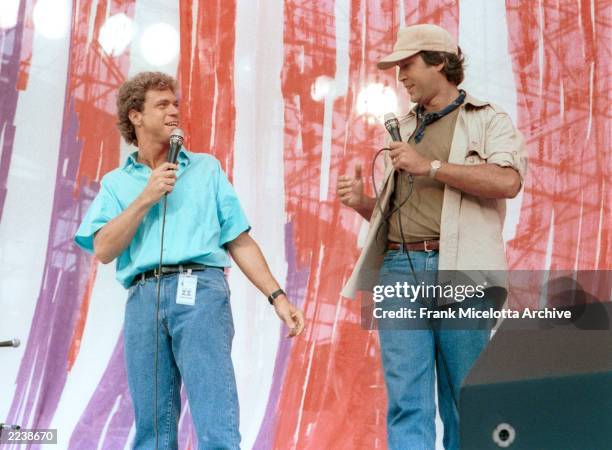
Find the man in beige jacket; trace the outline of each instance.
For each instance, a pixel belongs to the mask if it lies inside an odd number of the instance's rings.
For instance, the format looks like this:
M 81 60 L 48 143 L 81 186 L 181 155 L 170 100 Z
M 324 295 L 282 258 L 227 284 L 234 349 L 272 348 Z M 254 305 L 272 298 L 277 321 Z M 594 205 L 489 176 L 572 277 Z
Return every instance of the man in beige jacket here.
M 522 138 L 506 112 L 491 103 L 478 100 L 458 88 L 464 77 L 461 50 L 447 31 L 434 25 L 415 25 L 400 29 L 393 51 L 377 64 L 382 70 L 398 66 L 398 79 L 405 87 L 416 106 L 398 122 L 403 142 L 390 142 L 385 157 L 385 169 L 378 200 L 364 195 L 361 165 L 357 163 L 354 176 L 340 176 L 336 192 L 341 202 L 355 210 L 371 223 L 365 245 L 343 292 L 344 296 L 353 298 L 358 291 L 385 292 L 383 303 L 413 309 L 412 323 L 379 327 L 382 359 L 388 396 L 387 430 L 389 449 L 433 449 L 435 445 L 435 372 L 437 376 L 439 411 L 444 424 L 444 445 L 446 449 L 459 449 L 458 399 L 461 383 L 489 339 L 490 330 L 444 330 L 444 322 L 433 325 L 428 311 L 451 310 L 461 304 L 455 298 L 437 298 L 429 304 L 424 296 L 407 301 L 401 290 L 384 291 L 383 287 L 414 285 L 435 285 L 442 271 L 480 274 L 479 286 L 504 286 L 503 272 L 506 268 L 502 231 L 505 211 L 505 199 L 518 195 L 526 170 L 526 157 Z

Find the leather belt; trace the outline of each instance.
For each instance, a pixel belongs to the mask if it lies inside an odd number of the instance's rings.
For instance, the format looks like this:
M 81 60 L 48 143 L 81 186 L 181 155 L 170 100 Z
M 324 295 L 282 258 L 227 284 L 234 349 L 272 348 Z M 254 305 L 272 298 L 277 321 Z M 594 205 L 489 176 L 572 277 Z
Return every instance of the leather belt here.
M 224 270 L 224 268 L 215 266 L 209 266 L 201 264 L 189 263 L 183 263 L 185 264 L 173 265 L 167 265 L 161 267 L 161 275 L 165 275 L 169 274 L 178 273 L 189 270 L 194 271 L 199 271 L 204 270 L 209 268 L 213 268 L 217 269 Z M 135 276 L 131 284 L 133 285 L 140 281 L 145 281 L 146 279 L 156 277 L 158 274 L 158 267 L 141 273 Z
M 407 243 L 403 244 L 404 250 L 409 251 L 431 252 L 432 251 L 439 250 L 439 240 L 428 240 L 414 243 Z M 398 250 L 402 249 L 402 243 L 389 242 L 387 246 L 387 250 Z

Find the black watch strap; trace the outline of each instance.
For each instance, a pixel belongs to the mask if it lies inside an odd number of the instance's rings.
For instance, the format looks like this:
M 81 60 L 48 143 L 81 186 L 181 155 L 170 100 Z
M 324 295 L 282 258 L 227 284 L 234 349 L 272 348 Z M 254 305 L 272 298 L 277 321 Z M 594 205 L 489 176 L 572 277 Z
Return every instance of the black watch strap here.
M 283 289 L 279 289 L 275 291 L 267 297 L 270 304 L 273 305 L 274 305 L 274 301 L 278 296 L 282 295 L 286 295 L 286 294 Z

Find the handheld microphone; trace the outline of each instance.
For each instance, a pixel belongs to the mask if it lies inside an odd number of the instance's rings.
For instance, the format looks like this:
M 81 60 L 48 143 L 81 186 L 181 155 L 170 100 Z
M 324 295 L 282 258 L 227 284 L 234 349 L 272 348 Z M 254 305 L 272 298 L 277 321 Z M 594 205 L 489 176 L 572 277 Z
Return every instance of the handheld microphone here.
M 10 340 L 6 341 L 0 341 L 0 347 L 19 347 L 20 343 L 20 340 L 15 338 L 15 339 Z
M 171 133 L 169 141 L 170 145 L 167 161 L 176 164 L 179 152 L 183 144 L 184 132 L 179 128 L 175 128 Z
M 391 136 L 394 142 L 400 142 L 402 141 L 400 132 L 399 127 L 399 122 L 395 114 L 391 113 L 386 113 L 384 116 L 384 123 L 385 127 Z M 408 178 L 411 185 L 413 181 L 413 176 L 409 173 Z
M 388 113 L 384 115 L 384 123 L 385 127 L 391 136 L 393 141 L 400 142 L 402 141 L 400 132 L 399 127 L 399 121 L 393 113 Z

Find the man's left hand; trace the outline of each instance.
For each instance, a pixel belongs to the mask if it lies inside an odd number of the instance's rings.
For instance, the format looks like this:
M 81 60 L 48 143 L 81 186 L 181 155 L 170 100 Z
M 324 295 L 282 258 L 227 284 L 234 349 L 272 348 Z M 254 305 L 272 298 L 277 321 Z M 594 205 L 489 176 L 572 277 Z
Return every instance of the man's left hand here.
M 393 167 L 397 170 L 402 170 L 407 173 L 417 176 L 428 175 L 429 173 L 431 160 L 428 159 L 419 154 L 411 145 L 405 142 L 392 142 L 388 145 L 391 150 L 389 154 L 390 155 Z
M 279 295 L 274 301 L 274 307 L 278 316 L 285 324 L 289 329 L 289 333 L 286 337 L 292 337 L 300 335 L 304 328 L 305 321 L 303 312 L 292 304 L 285 295 Z

